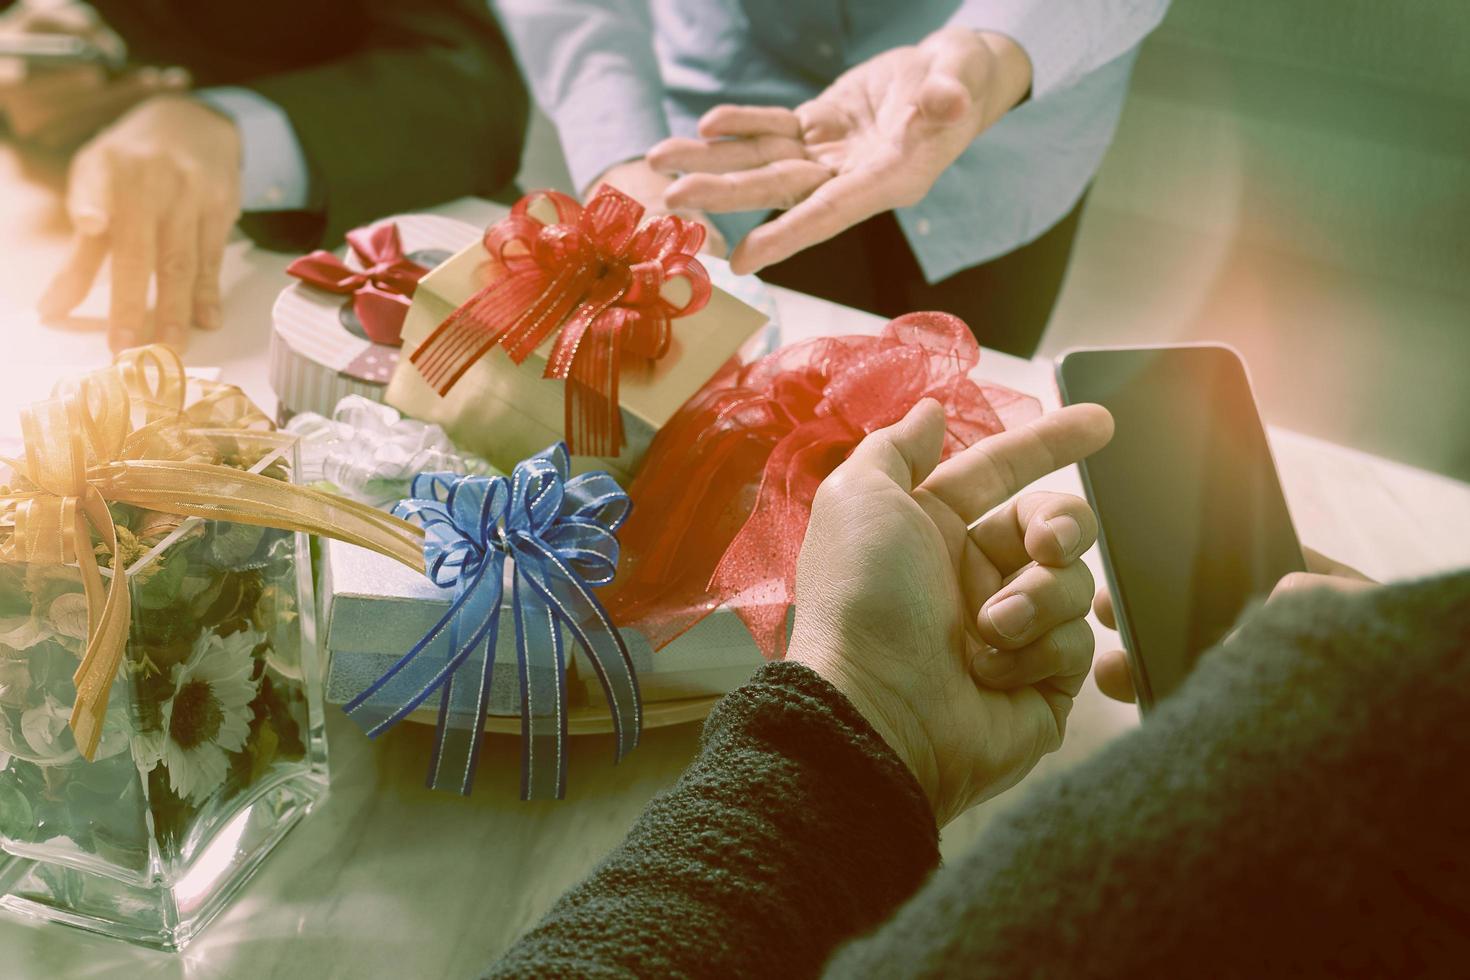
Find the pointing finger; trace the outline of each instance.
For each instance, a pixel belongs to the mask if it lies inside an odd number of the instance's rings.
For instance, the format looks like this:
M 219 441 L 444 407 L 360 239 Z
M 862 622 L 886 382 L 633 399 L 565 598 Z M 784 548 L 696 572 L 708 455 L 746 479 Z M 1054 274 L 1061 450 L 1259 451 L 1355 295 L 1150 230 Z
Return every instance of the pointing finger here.
M 1078 404 L 1045 414 L 1025 425 L 988 437 L 947 459 L 924 481 L 923 488 L 937 497 L 968 523 L 976 520 L 1039 478 L 1080 460 L 1105 446 L 1113 434 L 1112 416 L 1100 405 Z

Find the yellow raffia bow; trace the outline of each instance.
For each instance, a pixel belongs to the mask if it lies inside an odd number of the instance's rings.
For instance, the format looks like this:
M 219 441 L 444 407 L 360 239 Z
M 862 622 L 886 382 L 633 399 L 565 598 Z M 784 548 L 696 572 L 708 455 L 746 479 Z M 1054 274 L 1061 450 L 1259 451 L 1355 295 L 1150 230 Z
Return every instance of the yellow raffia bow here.
M 115 559 L 110 581 L 105 584 L 92 548 L 92 532 L 117 557 L 117 533 L 107 503 L 124 503 L 160 512 L 318 534 L 366 547 L 423 571 L 422 530 L 368 506 L 217 463 L 217 442 L 221 437 L 266 448 L 288 446 L 295 438 L 274 432 L 271 423 L 237 387 L 207 383 L 204 395 L 185 407 L 187 380 L 179 356 L 167 346 L 153 345 L 119 353 L 111 367 L 59 385 L 52 398 L 21 411 L 25 458 L 11 463 L 29 485 L 0 496 L 0 560 L 40 564 L 77 564 L 88 604 L 88 643 L 74 679 L 78 695 L 69 721 L 80 753 L 90 761 L 95 755 L 113 681 L 121 665 L 131 625 L 130 595 L 124 570 Z

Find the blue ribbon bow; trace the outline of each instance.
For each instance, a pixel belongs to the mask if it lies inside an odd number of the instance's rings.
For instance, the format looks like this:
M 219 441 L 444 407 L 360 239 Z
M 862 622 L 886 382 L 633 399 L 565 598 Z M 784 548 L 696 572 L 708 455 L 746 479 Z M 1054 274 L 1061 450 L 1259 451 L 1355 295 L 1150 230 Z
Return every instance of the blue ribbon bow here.
M 511 478 L 424 473 L 412 479 L 411 498 L 396 504 L 393 513 L 424 528 L 427 575 L 439 586 L 456 590 L 452 604 L 437 624 L 380 678 L 344 707 L 374 737 L 415 711 L 437 688 L 441 693 L 436 739 L 428 785 L 470 793 L 489 702 L 507 560 L 512 559 L 511 591 L 521 695 L 523 799 L 563 798 L 565 791 L 566 688 L 564 630 L 568 630 L 594 665 L 611 710 L 618 761 L 637 745 L 643 713 L 633 663 L 621 636 L 590 588 L 612 581 L 620 553 L 615 533 L 629 515 L 630 499 L 607 473 L 595 472 L 569 479 L 568 447 L 558 443 L 517 465 Z M 450 654 L 426 682 L 418 683 L 411 664 L 442 649 L 446 633 Z M 382 691 L 392 710 L 368 704 Z

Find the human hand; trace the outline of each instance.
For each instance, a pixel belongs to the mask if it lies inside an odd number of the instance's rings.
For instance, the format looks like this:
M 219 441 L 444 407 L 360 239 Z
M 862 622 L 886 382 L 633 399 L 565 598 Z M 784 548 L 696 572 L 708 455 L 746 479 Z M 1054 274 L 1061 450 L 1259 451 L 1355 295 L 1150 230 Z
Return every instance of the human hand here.
M 114 73 L 108 66 L 122 64 L 126 48 L 118 35 L 110 29 L 91 6 L 80 2 L 40 7 L 19 3 L 0 17 L 0 36 L 61 34 L 83 39 L 101 54 L 102 62 L 81 64 L 28 63 L 18 58 L 0 58 L 0 109 L 8 119 L 11 133 L 21 142 L 51 150 L 70 149 L 145 98 L 163 92 L 187 90 L 191 80 L 184 69 L 145 67 Z
M 240 212 L 240 139 L 232 121 L 199 103 L 179 96 L 159 96 L 140 104 L 78 152 L 71 164 L 66 202 L 76 234 L 71 254 L 40 300 L 40 312 L 46 318 L 62 317 L 86 297 L 105 257 L 112 254 L 109 340 L 114 351 L 156 340 L 183 348 L 190 322 L 211 330 L 221 324 L 219 276 L 227 237 Z M 155 315 L 149 324 L 147 305 L 149 282 L 156 277 Z
M 733 270 L 745 274 L 775 263 L 879 213 L 919 202 L 942 172 L 985 130 L 1023 98 L 1031 86 L 1031 64 L 1023 49 L 1003 35 L 945 27 L 915 46 L 893 48 L 847 71 L 816 98 L 792 110 L 778 107 L 716 106 L 699 121 L 699 139 L 668 139 L 654 147 L 647 159 L 658 172 L 684 172 L 665 192 L 669 205 L 718 212 L 785 208 L 786 212 L 752 231 L 730 256 Z
M 1112 417 L 1098 405 L 1074 405 L 980 442 L 940 463 L 945 418 L 938 404 L 926 398 L 897 424 L 870 434 L 818 489 L 798 563 L 795 625 L 788 658 L 811 668 L 843 692 L 913 772 L 941 826 L 970 806 L 1014 784 L 1061 741 L 1072 700 L 1086 678 L 1094 645 L 1085 620 L 1093 580 L 1079 558 L 1095 541 L 1096 523 L 1084 500 L 1067 495 L 1039 492 L 1013 496 L 1032 481 L 1101 449 L 1112 436 Z
M 706 240 L 700 251 L 723 259 L 728 253 L 728 245 L 723 235 L 702 210 L 684 208 L 670 209 L 665 200 L 665 191 L 672 182 L 672 178 L 654 171 L 643 158 L 614 165 L 591 184 L 592 190 L 605 182 L 627 194 L 643 205 L 648 216 L 671 214 L 699 223 L 706 229 Z
M 1303 547 L 1303 553 L 1308 571 L 1288 573 L 1275 585 L 1268 599 L 1268 603 L 1285 594 L 1316 588 L 1329 588 L 1340 591 L 1357 591 L 1376 586 L 1375 582 L 1354 568 L 1338 562 L 1312 549 Z M 1107 697 L 1132 704 L 1136 698 L 1125 650 L 1108 650 L 1097 657 L 1094 676 L 1098 687 Z M 1117 630 L 1116 617 L 1110 593 L 1102 586 L 1095 594 L 1092 607 L 1099 621 L 1108 629 Z

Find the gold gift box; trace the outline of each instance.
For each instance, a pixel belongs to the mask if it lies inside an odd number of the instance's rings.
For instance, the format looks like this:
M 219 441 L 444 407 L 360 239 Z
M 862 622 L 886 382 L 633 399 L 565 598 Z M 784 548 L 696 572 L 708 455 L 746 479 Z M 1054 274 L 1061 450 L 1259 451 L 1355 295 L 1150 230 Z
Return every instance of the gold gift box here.
M 506 473 L 518 462 L 564 438 L 564 381 L 542 377 L 556 337 L 556 330 L 519 366 L 498 345 L 475 363 L 444 397 L 435 392 L 405 355 L 387 388 L 386 402 L 409 416 L 441 425 L 461 449 L 483 457 Z M 630 482 L 655 433 L 766 323 L 766 316 L 715 286 L 709 303 L 699 312 L 672 320 L 672 339 L 667 355 L 653 362 L 625 355 L 619 386 L 619 400 L 627 443 L 617 457 L 573 457 L 575 471 L 605 470 L 625 486 Z M 482 242 L 476 241 L 421 279 L 403 329 L 404 352 L 412 352 L 457 308 L 491 281 L 492 269 Z M 681 281 L 668 288 L 688 288 Z M 721 262 L 701 256 L 700 262 Z

